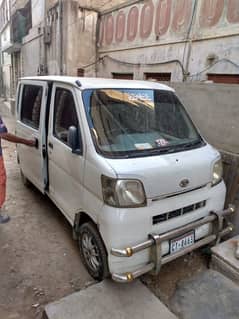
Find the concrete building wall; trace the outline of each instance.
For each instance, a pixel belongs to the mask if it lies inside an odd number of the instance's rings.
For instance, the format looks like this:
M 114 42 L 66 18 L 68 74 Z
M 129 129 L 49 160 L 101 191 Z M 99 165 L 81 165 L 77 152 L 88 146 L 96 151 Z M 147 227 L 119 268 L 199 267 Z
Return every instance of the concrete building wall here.
M 31 12 L 32 22 L 32 26 L 28 33 L 22 40 L 21 54 L 22 58 L 22 76 L 40 75 L 43 73 L 45 60 L 45 54 L 43 36 L 44 38 L 44 20 L 45 0 L 32 0 L 30 8 Z
M 51 8 L 58 4 L 59 2 L 59 0 L 47 0 L 45 3 L 45 7 L 47 12 L 50 8 Z
M 98 10 L 108 9 L 117 4 L 124 2 L 123 0 L 118 1 L 114 0 L 108 3 L 104 1 L 94 0 L 89 1 L 73 0 L 31 0 L 32 18 L 32 28 L 27 36 L 23 40 L 23 45 L 21 49 L 22 61 L 22 75 L 34 75 L 46 73 L 51 74 L 56 74 L 77 75 L 78 70 L 87 65 L 92 64 L 92 66 L 85 69 L 85 76 L 96 76 L 95 67 L 94 63 L 96 59 L 96 43 Z M 26 0 L 13 1 L 13 11 L 26 5 Z M 44 36 L 42 26 L 46 26 L 46 32 Z M 85 7 L 90 9 L 83 9 Z
M 31 0 L 32 19 L 32 27 L 38 26 L 40 24 L 44 21 L 44 14 L 45 4 L 45 0 Z
M 150 72 L 154 72 L 171 73 L 172 81 L 183 81 L 183 74 L 182 67 L 178 58 L 183 55 L 183 47 L 179 44 L 174 44 L 173 50 L 171 46 L 164 46 L 161 48 L 155 47 L 151 47 L 139 48 L 131 50 L 125 49 L 127 50 L 100 53 L 99 57 L 101 59 L 97 66 L 97 76 L 107 77 L 111 78 L 113 73 L 134 73 L 134 79 L 144 79 L 144 73 Z M 162 64 L 160 63 L 168 61 L 171 60 L 178 61 L 169 63 Z
M 155 0 L 142 1 L 102 14 L 100 20 L 98 47 L 99 57 L 104 57 L 104 63 L 98 63 L 98 76 L 110 76 L 112 72 L 124 72 L 124 63 L 128 63 L 127 67 L 130 72 L 136 70 L 135 78 L 143 78 L 145 72 L 172 72 L 172 81 L 180 81 L 185 78 L 190 81 L 207 79 L 207 73 L 239 74 L 239 0 L 165 0 L 161 1 Z M 110 61 L 109 57 L 114 59 L 114 64 Z
M 40 68 L 43 63 L 44 52 L 43 41 L 43 35 L 41 27 L 40 29 L 36 27 L 31 29 L 29 34 L 25 37 L 24 37 L 22 46 L 21 50 L 22 60 L 22 76 L 29 76 L 40 75 Z
M 10 24 L 7 24 L 4 28 L 1 33 L 1 45 L 2 51 L 9 46 L 11 41 L 10 36 Z
M 93 11 L 84 9 L 79 6 L 80 1 L 78 2 L 73 2 L 68 4 L 67 26 L 66 27 L 67 32 L 66 35 L 66 41 L 67 45 L 66 50 L 66 54 L 67 58 L 66 63 L 66 74 L 76 76 L 77 74 L 77 70 L 85 66 L 95 62 L 96 58 L 96 32 L 97 18 L 98 14 Z M 85 69 L 85 76 L 95 76 L 95 66 L 93 63 L 92 67 Z
M 46 25 L 50 33 L 50 39 L 46 47 L 48 74 L 63 74 L 75 76 L 77 75 L 77 70 L 87 65 L 95 62 L 96 58 L 96 36 L 97 14 L 95 11 L 88 10 L 81 7 L 81 1 L 52 1 L 47 2 L 46 21 Z M 85 75 L 95 75 L 95 69 L 93 65 L 93 68 L 86 70 Z
M 54 6 L 51 6 L 48 4 L 54 2 L 52 1 L 46 1 L 46 10 L 45 27 L 47 28 L 49 35 L 49 40 L 45 47 L 46 47 L 46 58 L 47 68 L 48 74 L 57 75 L 64 73 L 65 68 L 65 64 L 63 60 L 63 45 L 61 44 L 63 40 L 63 29 L 65 28 L 60 26 L 62 20 L 63 24 L 63 18 L 61 18 L 61 11 L 59 1 L 53 1 L 55 2 Z M 66 43 L 64 47 L 66 49 Z
M 14 14 L 16 11 L 17 10 L 22 8 L 26 6 L 26 5 L 29 0 L 11 0 L 11 14 Z
M 31 32 L 32 24 L 32 0 L 11 0 L 11 46 L 9 50 L 11 54 L 12 64 L 12 71 L 11 75 L 12 81 L 12 98 L 11 102 L 13 106 L 14 104 L 15 94 L 19 78 L 25 75 L 29 74 L 33 74 L 31 67 L 28 71 L 28 65 L 35 64 L 34 57 L 37 53 L 33 47 L 31 52 L 27 53 L 27 45 L 29 38 L 25 39 L 29 33 L 31 33 L 30 38 L 32 42 L 34 37 L 33 37 Z M 37 11 L 39 9 L 34 2 L 34 7 Z
M 3 87 L 3 92 L 1 92 L 1 93 L 5 99 L 6 98 L 9 99 L 11 95 L 11 64 L 4 64 L 3 66 L 2 64 L 2 69 Z
M 81 0 L 80 2 L 77 0 L 62 0 L 63 3 L 66 3 L 70 1 L 73 2 L 75 2 L 81 6 L 89 9 L 93 9 L 100 12 L 101 11 L 108 10 L 112 8 L 122 4 L 122 3 L 126 3 L 130 1 L 128 0 L 113 0 L 109 1 L 101 0 Z M 46 8 L 47 10 L 52 7 L 56 5 L 59 1 L 60 0 L 47 0 L 46 4 Z
M 169 83 L 169 85 L 175 89 L 177 94 L 192 118 L 194 122 L 208 142 L 210 143 L 219 149 L 233 153 L 239 154 L 239 124 L 238 120 L 239 116 L 239 109 L 238 105 L 239 97 L 239 92 L 238 85 L 234 85 L 203 83 Z
M 10 46 L 11 42 L 10 31 L 10 4 L 9 0 L 2 0 L 0 3 L 0 39 L 1 55 L 2 53 L 1 59 L 2 79 L 1 77 L 2 86 L 2 90 L 1 94 L 6 98 L 10 98 L 11 94 L 11 57 L 6 51 L 6 49 Z

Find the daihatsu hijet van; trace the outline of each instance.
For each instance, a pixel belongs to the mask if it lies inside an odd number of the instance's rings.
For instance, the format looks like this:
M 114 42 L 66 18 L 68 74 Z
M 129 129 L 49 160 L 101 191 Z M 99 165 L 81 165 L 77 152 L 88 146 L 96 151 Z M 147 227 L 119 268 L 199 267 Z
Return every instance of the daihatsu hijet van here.
M 172 88 L 154 82 L 53 76 L 22 78 L 18 84 L 17 101 L 17 134 L 23 137 L 34 137 L 38 142 L 38 148 L 30 149 L 22 145 L 17 145 L 18 156 L 22 177 L 25 183 L 29 181 L 50 198 L 62 212 L 73 227 L 74 238 L 79 241 L 80 255 L 90 275 L 99 280 L 111 275 L 114 280 L 121 282 L 127 282 L 147 272 L 158 273 L 162 265 L 201 246 L 218 242 L 222 236 L 230 232 L 233 228 L 225 222 L 224 216 L 234 211 L 233 207 L 224 210 L 225 186 L 222 177 L 222 166 L 220 154 L 201 137 Z

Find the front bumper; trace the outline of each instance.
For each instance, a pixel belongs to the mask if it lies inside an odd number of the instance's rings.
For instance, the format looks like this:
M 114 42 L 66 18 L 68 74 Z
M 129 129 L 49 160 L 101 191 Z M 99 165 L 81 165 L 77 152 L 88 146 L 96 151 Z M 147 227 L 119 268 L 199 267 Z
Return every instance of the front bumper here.
M 130 257 L 139 252 L 146 249 L 151 248 L 151 258 L 150 262 L 133 272 L 129 272 L 120 274 L 116 273 L 112 273 L 112 279 L 118 282 L 129 282 L 142 275 L 148 272 L 157 275 L 162 265 L 167 263 L 200 247 L 212 243 L 218 244 L 222 237 L 230 233 L 233 229 L 233 225 L 227 222 L 225 226 L 225 217 L 231 214 L 235 211 L 235 206 L 230 205 L 228 209 L 216 212 L 211 212 L 211 214 L 196 221 L 175 229 L 159 235 L 157 234 L 149 234 L 149 239 L 134 246 L 123 249 L 119 249 L 111 248 L 111 255 L 118 257 Z M 161 246 L 162 242 L 169 240 L 193 230 L 194 230 L 198 227 L 210 223 L 213 225 L 213 230 L 211 234 L 197 241 L 192 245 L 174 253 L 162 257 Z

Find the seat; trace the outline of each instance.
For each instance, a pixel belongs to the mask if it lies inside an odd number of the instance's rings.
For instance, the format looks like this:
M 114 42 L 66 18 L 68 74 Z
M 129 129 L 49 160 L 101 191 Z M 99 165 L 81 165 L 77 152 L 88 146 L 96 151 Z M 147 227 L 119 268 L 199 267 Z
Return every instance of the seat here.
M 34 127 L 38 128 L 40 123 L 41 104 L 42 96 L 42 89 L 39 89 L 38 93 L 35 99 L 32 110 L 32 122 L 34 126 Z
M 55 128 L 54 132 L 56 135 L 56 137 L 65 142 L 67 142 L 68 136 L 68 131 L 66 127 L 64 125 L 64 114 L 66 103 L 67 93 L 66 91 L 62 91 L 60 96 L 55 115 Z

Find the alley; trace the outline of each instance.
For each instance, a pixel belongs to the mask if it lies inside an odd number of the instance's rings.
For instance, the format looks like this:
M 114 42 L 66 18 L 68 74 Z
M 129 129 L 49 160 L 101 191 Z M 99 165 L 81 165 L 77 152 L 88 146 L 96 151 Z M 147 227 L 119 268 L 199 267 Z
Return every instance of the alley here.
M 92 281 L 81 262 L 78 251 L 77 242 L 72 240 L 72 234 L 70 226 L 57 209 L 50 201 L 34 188 L 25 188 L 22 184 L 16 158 L 15 145 L 3 142 L 3 149 L 8 178 L 7 198 L 6 207 L 7 212 L 11 217 L 11 223 L 0 226 L 0 275 L 1 279 L 0 292 L 0 319 L 20 318 L 23 319 L 37 318 L 41 318 L 42 312 L 42 306 L 52 301 L 60 298 L 84 287 Z M 2 102 L 0 105 L 0 112 L 6 122 L 9 129 L 13 132 L 14 122 L 7 109 Z
M 181 319 L 239 319 L 237 308 L 239 292 L 239 263 L 235 247 L 239 247 L 239 89 L 239 0 L 131 0 L 0 0 L 0 116 L 11 133 L 17 132 L 22 139 L 35 138 L 37 148 L 20 145 L 17 153 L 15 144 L 1 140 L 7 175 L 7 198 L 2 211 L 11 217 L 10 223 L 0 224 L 0 319 L 88 319 L 107 318 L 133 319 L 131 312 L 139 319 L 153 319 L 146 295 Z M 63 308 L 68 311 L 64 300 L 74 301 L 73 317 L 64 316 L 61 306 L 56 310 L 60 317 L 55 317 L 55 306 L 62 301 Z M 35 184 L 24 185 L 17 158 L 26 177 Z M 156 306 L 156 318 L 166 319 Z M 17 113 L 19 118 L 16 131 L 13 113 Z M 74 226 L 75 242 L 69 219 Z M 33 185 L 37 186 L 48 194 L 44 195 Z M 124 287 L 117 282 L 129 282 Z M 5 175 L 2 183 L 5 193 Z

